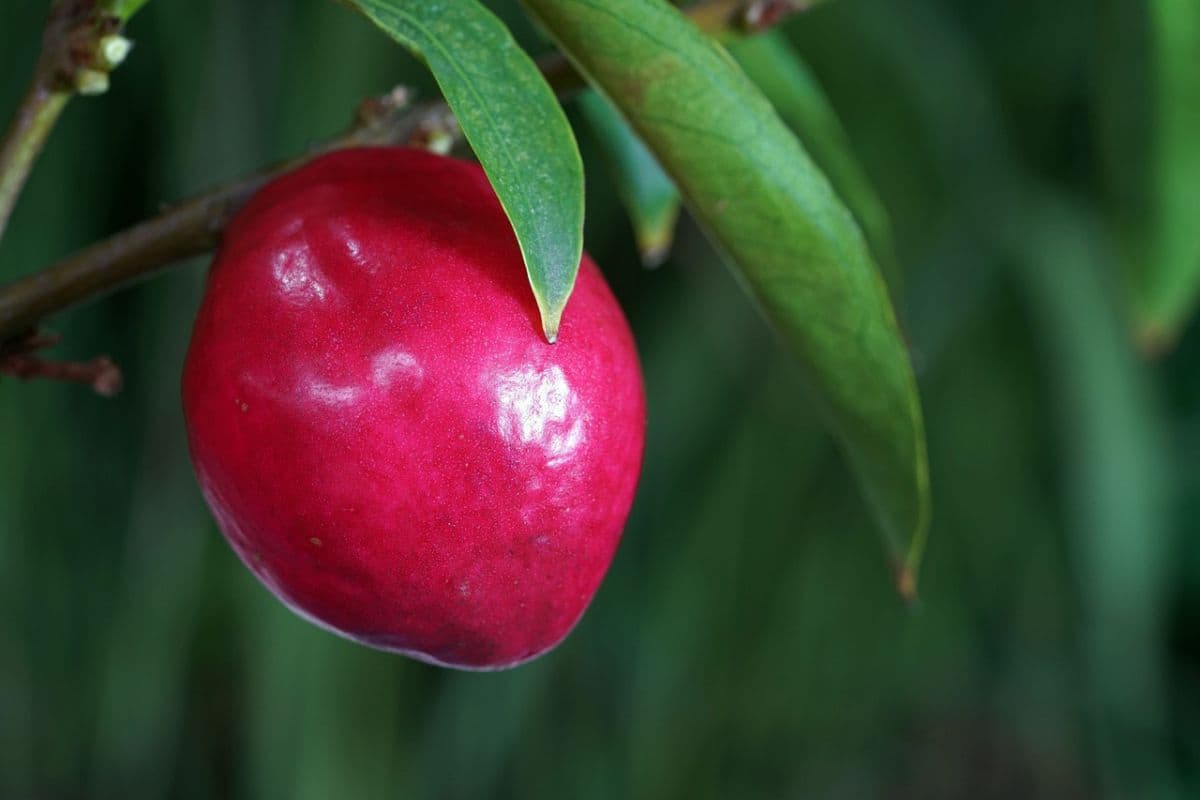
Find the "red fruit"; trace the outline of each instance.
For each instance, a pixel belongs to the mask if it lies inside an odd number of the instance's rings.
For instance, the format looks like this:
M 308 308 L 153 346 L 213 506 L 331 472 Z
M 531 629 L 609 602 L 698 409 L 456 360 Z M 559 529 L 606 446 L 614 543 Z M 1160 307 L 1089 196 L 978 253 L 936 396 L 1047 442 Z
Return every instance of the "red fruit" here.
M 586 255 L 555 345 L 546 343 L 514 233 L 479 166 L 407 149 L 359 149 L 328 154 L 262 188 L 229 227 L 209 278 L 183 372 L 183 402 L 192 456 L 203 493 L 233 549 L 268 588 L 297 613 L 356 641 L 444 665 L 480 669 L 508 667 L 534 657 L 557 644 L 580 618 L 611 561 L 632 501 L 643 452 L 645 408 L 641 376 L 631 331 L 599 271 Z

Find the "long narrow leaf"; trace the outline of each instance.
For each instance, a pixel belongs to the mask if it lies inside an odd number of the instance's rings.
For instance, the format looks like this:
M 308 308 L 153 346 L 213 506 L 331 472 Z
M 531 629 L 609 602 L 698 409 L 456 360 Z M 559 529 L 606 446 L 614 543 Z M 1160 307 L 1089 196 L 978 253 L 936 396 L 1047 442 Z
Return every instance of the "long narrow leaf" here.
M 682 200 L 674 185 L 650 152 L 628 125 L 604 98 L 590 91 L 580 99 L 580 109 L 597 134 L 610 165 L 617 191 L 632 223 L 642 261 L 647 266 L 658 266 L 669 253 Z
M 1154 74 L 1153 175 L 1152 204 L 1154 218 L 1149 267 L 1151 274 L 1138 308 L 1144 341 L 1152 346 L 1157 341 L 1173 339 L 1186 314 L 1193 309 L 1200 286 L 1200 227 L 1197 223 L 1200 205 L 1200 80 L 1200 5 L 1194 0 L 1153 0 L 1149 7 L 1154 53 Z
M 1104 44 L 1114 64 L 1102 70 L 1105 106 L 1101 109 L 1108 146 L 1107 168 L 1123 229 L 1132 316 L 1137 336 L 1144 349 L 1153 353 L 1171 345 L 1200 295 L 1200 227 L 1195 222 L 1200 203 L 1200 81 L 1200 6 L 1192 0 L 1149 0 L 1145 2 L 1114 2 L 1104 5 L 1107 37 Z
M 790 44 L 776 30 L 759 35 L 732 41 L 729 46 L 734 57 L 801 141 L 815 162 L 828 178 L 838 195 L 854 214 L 865 235 L 877 261 L 893 288 L 899 284 L 900 276 L 894 252 L 890 218 L 887 211 L 854 153 L 842 124 L 816 78 Z
M 675 181 L 687 203 L 802 360 L 820 406 L 844 446 L 885 531 L 902 592 L 911 594 L 928 521 L 928 484 L 924 432 L 913 372 L 882 280 L 856 221 L 768 102 L 723 49 L 713 43 L 664 0 L 525 0 L 527 6 L 594 86 L 602 90 L 623 113 Z

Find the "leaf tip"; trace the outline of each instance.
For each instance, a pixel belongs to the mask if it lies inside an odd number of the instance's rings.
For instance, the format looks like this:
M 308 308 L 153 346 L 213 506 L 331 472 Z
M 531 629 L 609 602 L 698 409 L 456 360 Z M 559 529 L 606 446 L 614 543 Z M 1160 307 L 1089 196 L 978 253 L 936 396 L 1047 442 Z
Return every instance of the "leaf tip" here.
M 541 313 L 542 327 L 545 338 L 549 344 L 554 344 L 557 340 L 560 326 L 562 311 L 542 308 Z
M 639 248 L 640 259 L 643 267 L 649 269 L 654 269 L 662 265 L 668 257 L 670 250 L 670 244 L 667 242 L 652 244 L 642 244 Z
M 654 226 L 639 226 L 635 233 L 639 255 L 643 267 L 651 269 L 661 266 L 669 256 L 673 245 L 674 235 L 674 217 L 669 222 Z
M 898 564 L 895 570 L 895 583 L 897 591 L 905 604 L 912 608 L 916 603 L 918 598 L 916 570 L 906 564 Z
M 1157 321 L 1145 321 L 1136 326 L 1134 334 L 1136 348 L 1141 355 L 1149 360 L 1157 360 L 1163 356 L 1172 349 L 1178 339 L 1178 332 L 1170 326 Z

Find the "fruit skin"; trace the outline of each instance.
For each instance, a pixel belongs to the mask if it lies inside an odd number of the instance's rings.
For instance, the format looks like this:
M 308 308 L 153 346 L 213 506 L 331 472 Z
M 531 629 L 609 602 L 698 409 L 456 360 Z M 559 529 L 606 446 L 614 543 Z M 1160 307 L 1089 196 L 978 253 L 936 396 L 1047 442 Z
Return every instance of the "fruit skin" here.
M 497 670 L 531 659 L 557 644 L 580 618 L 611 562 L 633 499 L 643 453 L 646 401 L 632 333 L 602 276 L 586 254 L 555 345 L 546 343 L 514 233 L 480 167 L 411 149 L 371 148 L 330 153 L 264 187 L 230 225 L 212 268 L 183 369 L 183 404 L 192 458 L 204 495 L 232 548 L 265 585 L 295 612 L 353 640 L 446 666 Z

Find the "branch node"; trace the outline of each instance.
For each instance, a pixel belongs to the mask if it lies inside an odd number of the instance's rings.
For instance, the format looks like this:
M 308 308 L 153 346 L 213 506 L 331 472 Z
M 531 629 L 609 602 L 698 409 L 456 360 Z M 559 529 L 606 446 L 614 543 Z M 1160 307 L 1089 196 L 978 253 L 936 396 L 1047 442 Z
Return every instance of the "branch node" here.
M 432 113 L 419 120 L 406 142 L 408 146 L 422 148 L 441 155 L 448 155 L 455 144 L 461 137 L 461 131 L 454 115 L 447 108 L 444 113 Z
M 384 95 L 368 97 L 361 101 L 357 108 L 355 118 L 356 127 L 370 127 L 382 123 L 399 111 L 409 106 L 412 98 L 412 92 L 406 87 L 398 85 Z

